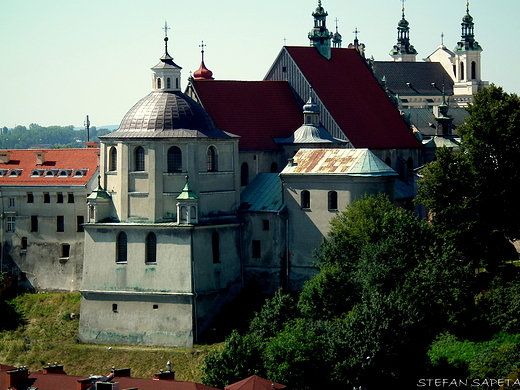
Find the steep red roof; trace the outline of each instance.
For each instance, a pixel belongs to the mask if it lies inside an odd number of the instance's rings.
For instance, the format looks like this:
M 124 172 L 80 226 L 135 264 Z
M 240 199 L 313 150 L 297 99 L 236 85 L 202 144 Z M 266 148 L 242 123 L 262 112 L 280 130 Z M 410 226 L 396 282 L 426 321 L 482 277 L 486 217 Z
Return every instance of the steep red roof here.
M 421 146 L 416 139 L 362 58 L 356 50 L 350 49 L 333 48 L 330 61 L 326 59 L 313 47 L 285 47 L 305 77 L 312 85 L 316 93 L 348 138 L 356 148 L 415 148 Z
M 303 113 L 287 81 L 198 81 L 194 80 L 193 85 L 201 103 L 211 117 L 218 128 L 227 132 L 240 136 L 239 146 L 241 151 L 262 150 L 274 150 L 278 148 L 272 138 L 287 138 L 303 123 Z
M 283 389 L 287 386 L 280 384 L 276 383 L 260 377 L 256 375 L 253 375 L 243 380 L 230 385 L 225 387 L 225 390 L 264 390 Z
M 0 150 L 0 159 L 6 159 L 7 163 L 0 161 L 0 185 L 40 185 L 44 186 L 67 185 L 84 185 L 88 183 L 98 168 L 98 161 L 99 149 L 95 148 L 88 148 L 84 149 L 57 149 L 35 150 L 20 149 L 6 150 Z M 44 164 L 37 164 L 37 153 L 43 153 Z

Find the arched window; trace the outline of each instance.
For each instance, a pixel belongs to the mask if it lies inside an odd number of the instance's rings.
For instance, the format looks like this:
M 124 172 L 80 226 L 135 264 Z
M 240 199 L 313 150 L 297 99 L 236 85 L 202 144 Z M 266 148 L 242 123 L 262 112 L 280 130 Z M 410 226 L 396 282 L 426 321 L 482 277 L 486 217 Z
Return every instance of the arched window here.
M 464 64 L 462 61 L 460 64 L 460 75 L 459 79 L 463 80 L 464 78 L 465 80 L 464 68 Z
M 243 162 L 241 166 L 241 186 L 245 186 L 248 185 L 249 174 L 249 170 L 247 162 Z
M 161 89 L 161 78 L 158 78 L 157 81 L 157 89 Z
M 273 162 L 270 167 L 270 173 L 278 173 L 278 164 L 275 162 Z
M 329 191 L 328 194 L 328 209 L 331 210 L 337 210 L 338 208 L 338 195 L 336 191 Z
M 139 146 L 135 149 L 135 171 L 144 171 L 145 169 L 145 152 L 143 147 Z
M 475 79 L 477 78 L 476 73 L 476 63 L 474 60 L 471 64 L 471 79 Z
M 122 232 L 120 232 L 117 237 L 116 242 L 116 262 L 121 263 L 126 263 L 127 261 L 127 237 L 126 233 Z
M 175 146 L 171 146 L 173 147 L 170 147 L 167 153 L 167 158 L 168 172 L 181 172 L 182 170 L 182 154 L 181 149 Z
M 407 176 L 409 177 L 413 177 L 413 171 L 414 167 L 413 160 L 410 156 L 407 161 Z
M 171 79 L 169 78 L 167 78 L 167 89 L 170 89 L 171 87 Z
M 109 155 L 109 170 L 112 171 L 116 171 L 117 169 L 117 148 L 115 147 L 111 147 Z
M 216 149 L 212 146 L 210 146 L 207 151 L 207 171 L 209 172 L 213 172 L 217 171 L 218 166 L 217 163 L 217 156 Z
M 310 192 L 306 190 L 303 190 L 301 193 L 301 208 L 304 209 L 309 209 L 310 207 Z
M 156 263 L 156 249 L 157 243 L 156 236 L 155 234 L 151 232 L 146 236 L 145 249 L 146 253 L 145 254 L 145 261 L 148 263 Z
M 220 263 L 220 240 L 219 233 L 215 231 L 212 235 L 212 251 L 213 263 Z

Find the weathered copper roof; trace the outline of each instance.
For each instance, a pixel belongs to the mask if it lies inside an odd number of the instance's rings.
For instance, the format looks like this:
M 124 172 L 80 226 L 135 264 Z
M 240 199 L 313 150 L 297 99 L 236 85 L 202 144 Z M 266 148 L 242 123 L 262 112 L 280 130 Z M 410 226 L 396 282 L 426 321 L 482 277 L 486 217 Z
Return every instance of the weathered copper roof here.
M 329 174 L 356 176 L 397 176 L 397 173 L 371 152 L 367 149 L 300 149 L 293 158 L 293 164 L 289 163 L 283 170 L 280 175 L 303 174 L 312 174 L 316 175 Z
M 277 173 L 258 173 L 247 187 L 241 192 L 241 202 L 240 209 L 245 210 L 259 212 L 278 212 L 282 207 L 282 185 Z

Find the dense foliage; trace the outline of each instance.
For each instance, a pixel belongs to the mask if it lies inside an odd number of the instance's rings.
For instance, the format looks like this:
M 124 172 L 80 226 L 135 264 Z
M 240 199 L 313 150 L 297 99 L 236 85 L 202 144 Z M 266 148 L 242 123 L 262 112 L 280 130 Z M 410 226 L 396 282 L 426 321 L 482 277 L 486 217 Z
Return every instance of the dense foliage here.
M 3 127 L 0 136 L 0 149 L 27 149 L 32 147 L 59 148 L 74 148 L 83 147 L 83 143 L 86 139 L 85 131 L 75 131 L 73 126 L 54 126 L 44 127 L 33 123 L 27 127 L 19 125 L 14 128 L 10 129 Z M 98 141 L 97 137 L 108 133 L 108 130 L 98 130 L 93 126 L 90 130 L 90 141 Z

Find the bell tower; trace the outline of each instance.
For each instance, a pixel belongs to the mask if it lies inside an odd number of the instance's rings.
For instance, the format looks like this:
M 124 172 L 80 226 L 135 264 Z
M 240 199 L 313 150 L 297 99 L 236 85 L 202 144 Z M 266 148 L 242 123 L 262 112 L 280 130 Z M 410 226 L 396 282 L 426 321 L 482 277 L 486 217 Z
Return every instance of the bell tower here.
M 413 45 L 410 44 L 410 36 L 409 38 L 410 30 L 409 23 L 405 17 L 405 13 L 404 0 L 402 0 L 403 5 L 402 10 L 402 19 L 399 21 L 397 31 L 398 29 L 398 36 L 397 43 L 393 47 L 389 54 L 392 56 L 395 62 L 415 62 L 417 54 L 418 54 Z
M 322 56 L 328 59 L 332 58 L 331 57 L 331 41 L 334 35 L 326 28 L 326 19 L 328 14 L 322 6 L 321 0 L 318 1 L 318 6 L 312 14 L 314 18 L 314 26 L 310 33 L 309 31 L 308 37 L 310 41 L 310 45 L 316 47 Z

